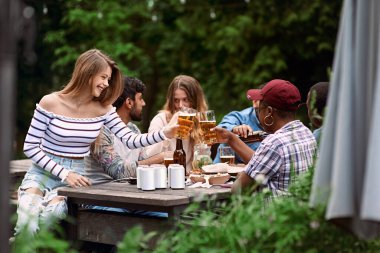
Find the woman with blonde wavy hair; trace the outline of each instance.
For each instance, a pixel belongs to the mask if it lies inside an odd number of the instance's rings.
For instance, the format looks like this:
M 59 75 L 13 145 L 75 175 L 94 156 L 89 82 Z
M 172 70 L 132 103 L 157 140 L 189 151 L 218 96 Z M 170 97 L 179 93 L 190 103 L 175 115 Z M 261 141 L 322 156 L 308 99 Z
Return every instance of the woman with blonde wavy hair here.
M 108 56 L 99 50 L 93 49 L 81 54 L 76 62 L 71 79 L 67 85 L 61 90 L 44 96 L 37 105 L 24 144 L 24 154 L 34 162 L 26 174 L 18 191 L 18 218 L 16 226 L 16 235 L 23 230 L 33 234 L 39 229 L 39 223 L 42 222 L 48 225 L 56 218 L 62 218 L 66 215 L 67 205 L 63 196 L 57 196 L 57 188 L 62 186 L 79 187 L 85 187 L 90 185 L 89 179 L 83 176 L 84 168 L 84 157 L 89 154 L 91 144 L 97 137 L 102 127 L 106 126 L 129 148 L 137 148 L 149 145 L 174 137 L 177 126 L 170 125 L 164 129 L 147 134 L 136 134 L 129 130 L 117 114 L 112 104 L 122 92 L 123 86 L 120 72 L 115 62 Z
M 168 88 L 166 99 L 166 102 L 163 107 L 156 116 L 152 120 L 148 132 L 156 131 L 166 126 L 174 114 L 180 110 L 180 108 L 185 107 L 192 108 L 200 112 L 206 111 L 208 108 L 207 102 L 205 98 L 203 90 L 198 81 L 193 77 L 186 75 L 178 75 L 173 79 Z M 201 142 L 200 130 L 196 121 L 195 124 L 188 140 L 183 140 L 183 147 L 186 153 L 186 171 L 188 172 L 191 170 L 193 157 L 194 145 Z M 175 150 L 176 143 L 175 139 L 155 144 L 146 148 L 148 156 L 151 156 L 159 153 L 167 149 L 173 151 Z

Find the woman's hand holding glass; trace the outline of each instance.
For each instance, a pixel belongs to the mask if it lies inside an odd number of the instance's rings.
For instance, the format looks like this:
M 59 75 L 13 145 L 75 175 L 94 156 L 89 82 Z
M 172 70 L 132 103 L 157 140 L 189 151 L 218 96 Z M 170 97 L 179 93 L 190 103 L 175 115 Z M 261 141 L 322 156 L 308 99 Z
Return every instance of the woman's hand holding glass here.
M 178 113 L 175 113 L 169 122 L 165 127 L 163 131 L 166 137 L 170 139 L 174 138 L 176 135 L 179 127 L 177 123 L 178 119 Z

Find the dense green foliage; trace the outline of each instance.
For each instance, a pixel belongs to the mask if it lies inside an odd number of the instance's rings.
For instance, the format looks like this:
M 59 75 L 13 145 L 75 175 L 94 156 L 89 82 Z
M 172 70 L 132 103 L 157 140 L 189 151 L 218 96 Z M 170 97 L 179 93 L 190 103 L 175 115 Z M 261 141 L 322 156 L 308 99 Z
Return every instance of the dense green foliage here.
M 27 253 L 38 252 L 43 253 L 43 252 L 66 253 L 75 253 L 77 250 L 71 249 L 69 242 L 61 239 L 64 234 L 63 230 L 58 225 L 54 225 L 53 229 L 49 229 L 45 226 L 41 224 L 39 232 L 34 236 L 28 233 L 23 232 L 18 235 L 13 242 L 10 247 L 12 252 L 17 253 Z
M 364 252 L 380 252 L 380 241 L 363 241 L 341 230 L 328 222 L 324 218 L 324 207 L 310 208 L 308 204 L 308 200 L 310 193 L 313 171 L 311 170 L 295 181 L 291 190 L 292 197 L 281 198 L 269 203 L 265 199 L 268 193 L 264 193 L 254 196 L 249 195 L 233 197 L 230 204 L 218 208 L 219 213 L 223 210 L 221 215 L 214 212 L 204 212 L 190 223 L 180 224 L 177 230 L 164 235 L 153 252 L 161 253 L 168 252 L 269 252 Z M 127 243 L 131 236 L 127 234 L 121 245 Z M 120 247 L 118 252 L 133 252 Z M 188 212 L 192 212 L 198 208 L 195 204 Z M 141 241 L 135 237 L 136 241 L 144 242 L 142 233 L 140 232 Z M 135 252 L 145 251 L 142 245 Z M 138 235 L 135 229 L 132 234 Z M 144 248 L 147 252 L 151 250 Z
M 210 107 L 216 111 L 218 121 L 226 113 L 232 110 L 241 110 L 251 105 L 245 97 L 245 91 L 273 78 L 283 78 L 293 81 L 301 90 L 304 100 L 309 87 L 317 81 L 328 80 L 328 71 L 332 64 L 333 53 L 341 5 L 341 1 L 315 0 L 310 1 L 294 0 L 290 1 L 278 0 L 257 1 L 231 0 L 194 0 L 190 1 L 178 0 L 155 1 L 151 0 L 127 0 L 90 1 L 78 0 L 54 1 L 43 0 L 35 1 L 27 1 L 36 8 L 38 31 L 36 44 L 39 60 L 35 66 L 26 66 L 20 58 L 18 110 L 18 142 L 22 143 L 33 111 L 34 105 L 44 94 L 62 87 L 70 77 L 75 60 L 79 54 L 88 49 L 95 47 L 104 51 L 115 59 L 125 74 L 137 76 L 149 86 L 145 96 L 147 104 L 141 129 L 146 130 L 150 120 L 163 105 L 167 88 L 173 77 L 181 73 L 191 75 L 198 79 L 205 91 Z

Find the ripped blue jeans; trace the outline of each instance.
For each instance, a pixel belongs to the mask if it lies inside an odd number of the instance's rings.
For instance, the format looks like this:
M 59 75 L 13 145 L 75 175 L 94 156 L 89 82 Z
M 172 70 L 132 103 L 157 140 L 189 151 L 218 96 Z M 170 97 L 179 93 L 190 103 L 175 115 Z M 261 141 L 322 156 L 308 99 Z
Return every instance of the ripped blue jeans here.
M 61 182 L 61 179 L 44 170 L 40 167 L 33 163 L 31 167 L 26 174 L 18 190 L 18 202 L 17 213 L 18 217 L 15 229 L 15 235 L 19 234 L 21 231 L 25 230 L 33 235 L 38 230 L 41 223 L 47 226 L 51 226 L 53 222 L 66 217 L 67 213 L 67 206 L 66 199 L 53 203 L 49 203 L 57 196 L 57 188 L 69 185 L 65 182 Z M 47 154 L 50 158 L 67 169 L 82 175 L 84 171 L 84 163 L 83 159 L 79 160 L 67 158 L 59 157 L 51 154 Z M 31 188 L 38 188 L 43 194 L 43 196 L 25 191 Z

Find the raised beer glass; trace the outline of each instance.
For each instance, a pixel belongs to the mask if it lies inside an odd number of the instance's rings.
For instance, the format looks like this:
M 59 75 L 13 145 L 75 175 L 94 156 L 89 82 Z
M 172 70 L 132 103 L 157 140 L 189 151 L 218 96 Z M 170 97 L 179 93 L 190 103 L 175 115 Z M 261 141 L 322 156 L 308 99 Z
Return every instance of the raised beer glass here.
M 209 111 L 202 112 L 198 112 L 198 117 L 200 126 L 202 133 L 202 142 L 208 145 L 211 145 L 217 142 L 217 136 L 215 131 L 211 131 L 209 130 L 216 127 L 216 123 L 215 114 L 213 110 L 207 110 Z
M 178 123 L 179 127 L 177 131 L 176 138 L 179 139 L 188 139 L 191 131 L 194 125 L 194 122 L 197 111 L 195 109 L 184 107 L 182 107 L 179 112 L 178 119 Z

